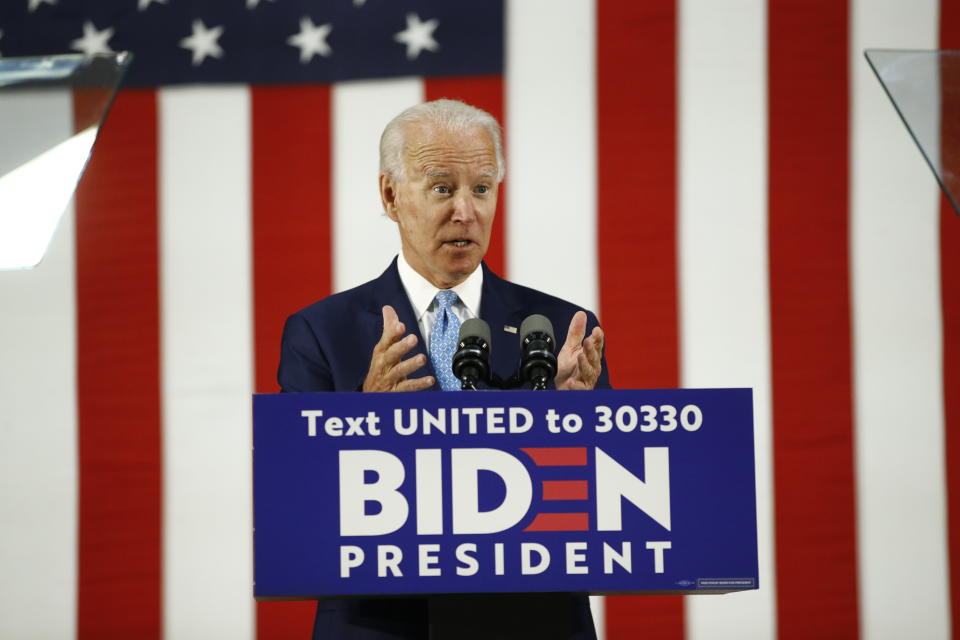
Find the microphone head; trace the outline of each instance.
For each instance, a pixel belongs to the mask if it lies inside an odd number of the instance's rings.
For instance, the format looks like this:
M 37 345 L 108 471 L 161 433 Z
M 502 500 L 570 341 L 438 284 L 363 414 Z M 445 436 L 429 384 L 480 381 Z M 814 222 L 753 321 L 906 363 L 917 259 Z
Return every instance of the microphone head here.
M 554 352 L 555 346 L 555 340 L 552 324 L 546 316 L 539 314 L 529 316 L 522 322 L 520 332 L 521 361 L 520 376 L 522 380 L 533 382 L 533 389 L 546 389 L 549 381 L 556 375 L 557 367 L 557 359 Z
M 458 343 L 463 343 L 465 339 L 472 337 L 481 338 L 487 345 L 491 345 L 491 332 L 489 324 L 480 318 L 472 318 L 463 322 L 460 327 L 458 337 Z
M 465 320 L 461 325 L 458 336 L 458 348 L 452 359 L 452 373 L 463 382 L 465 388 L 477 388 L 473 386 L 479 381 L 490 382 L 490 367 L 489 362 L 491 338 L 490 326 L 484 320 L 477 318 Z
M 545 316 L 541 314 L 533 314 L 524 319 L 520 328 L 520 336 L 522 341 L 532 333 L 541 333 L 546 334 L 549 338 L 551 343 L 555 345 L 555 338 L 551 321 Z

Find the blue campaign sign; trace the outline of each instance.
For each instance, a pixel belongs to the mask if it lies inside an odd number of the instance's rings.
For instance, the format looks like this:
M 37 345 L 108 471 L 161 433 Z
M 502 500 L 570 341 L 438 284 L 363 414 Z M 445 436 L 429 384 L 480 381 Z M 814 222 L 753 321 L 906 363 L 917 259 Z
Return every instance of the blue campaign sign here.
M 549 591 L 610 592 L 720 592 L 758 588 L 752 394 L 750 389 L 571 391 L 376 394 L 340 393 L 254 395 L 254 491 L 255 597 L 306 598 L 335 595 Z

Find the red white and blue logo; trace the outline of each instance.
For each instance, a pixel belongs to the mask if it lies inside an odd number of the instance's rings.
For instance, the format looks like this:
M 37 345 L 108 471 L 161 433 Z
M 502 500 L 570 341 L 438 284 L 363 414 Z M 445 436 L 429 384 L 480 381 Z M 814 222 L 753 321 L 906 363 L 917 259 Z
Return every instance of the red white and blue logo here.
M 535 392 L 456 394 L 300 394 L 255 396 L 255 523 L 256 595 L 260 598 L 323 595 L 521 591 L 658 591 L 737 590 L 758 588 L 751 391 L 735 390 L 598 391 L 590 393 Z

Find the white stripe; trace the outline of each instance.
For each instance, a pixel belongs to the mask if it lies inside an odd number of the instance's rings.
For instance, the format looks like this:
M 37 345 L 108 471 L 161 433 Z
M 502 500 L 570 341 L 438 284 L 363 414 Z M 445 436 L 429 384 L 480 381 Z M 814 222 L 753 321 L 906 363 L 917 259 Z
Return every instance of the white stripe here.
M 423 82 L 418 77 L 394 80 L 352 82 L 335 85 L 332 92 L 333 188 L 334 290 L 338 292 L 378 277 L 401 248 L 396 225 L 383 214 L 378 187 L 379 155 L 379 139 L 385 125 L 403 110 L 424 100 Z
M 253 633 L 251 471 L 251 419 L 252 367 L 250 219 L 250 96 L 246 88 L 179 88 L 160 91 L 162 356 L 164 473 L 164 625 L 166 637 L 251 637 Z
M 548 0 L 525 0 L 506 3 L 506 144 L 507 193 L 505 234 L 506 276 L 513 281 L 556 295 L 596 312 L 598 308 L 596 202 L 595 7 L 593 2 L 564 3 L 562 9 Z M 589 598 L 599 640 L 605 637 L 604 598 L 598 596 Z
M 507 150 L 508 199 L 506 233 L 508 275 L 511 280 L 561 297 L 590 309 L 597 310 L 596 203 L 595 15 L 592 2 L 565 3 L 561 9 L 551 0 L 525 0 L 507 4 Z
M 595 629 L 598 640 L 602 640 L 606 637 L 605 620 L 605 596 L 589 596 L 590 606 L 595 626 Z
M 74 233 L 72 206 L 64 217 L 42 263 L 32 271 L 0 271 L 0 446 L 0 590 L 0 638 L 70 638 L 76 634 L 77 428 L 75 378 L 76 363 Z M 64 140 L 72 134 L 71 98 L 68 92 L 29 96 L 31 110 L 43 124 L 44 131 Z M 37 132 L 11 113 L 13 99 L 7 94 L 0 99 L 0 155 L 15 155 L 14 150 L 23 148 L 21 134 Z
M 740 0 L 718 3 L 708 0 L 684 0 L 680 5 L 679 57 L 680 207 L 679 224 L 682 378 L 683 387 L 752 387 L 754 396 L 760 590 L 723 597 L 704 596 L 687 598 L 686 623 L 688 638 L 775 638 L 775 587 L 774 583 L 770 344 L 768 306 L 766 192 L 767 188 L 766 3 L 761 0 Z
M 850 57 L 852 88 L 852 264 L 856 447 L 858 502 L 858 558 L 863 638 L 950 637 L 945 506 L 938 229 L 938 196 L 935 181 L 862 55 L 863 47 L 936 49 L 939 5 L 933 0 L 904 3 L 894 0 L 856 0 L 852 6 L 853 19 Z

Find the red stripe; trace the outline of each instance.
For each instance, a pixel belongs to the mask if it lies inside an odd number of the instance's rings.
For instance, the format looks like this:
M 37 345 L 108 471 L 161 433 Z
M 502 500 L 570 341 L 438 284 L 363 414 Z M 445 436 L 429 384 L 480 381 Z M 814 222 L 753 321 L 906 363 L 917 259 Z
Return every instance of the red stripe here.
M 546 448 L 522 448 L 521 450 L 531 457 L 537 466 L 582 466 L 587 464 L 587 449 L 584 447 L 548 447 Z
M 498 75 L 489 76 L 429 77 L 424 80 L 424 93 L 427 101 L 443 98 L 457 99 L 482 109 L 494 116 L 506 130 L 504 99 L 504 93 L 502 77 Z M 496 274 L 506 275 L 504 230 L 505 226 L 506 180 L 500 186 L 498 203 L 490 245 L 484 259 L 487 264 Z
M 945 198 L 941 198 L 940 228 L 941 285 L 943 324 L 943 376 L 945 427 L 945 445 L 947 486 L 948 536 L 948 551 L 950 566 L 950 597 L 952 616 L 953 638 L 960 638 L 960 395 L 957 391 L 960 387 L 960 219 Z M 960 133 L 959 129 L 953 132 L 955 141 Z M 960 109 L 960 102 L 954 108 Z
M 960 638 L 960 392 L 960 284 L 960 219 L 945 198 L 941 198 L 940 225 L 940 264 L 943 329 L 943 374 L 948 526 L 948 546 L 953 637 Z M 944 1 L 940 8 L 940 49 L 960 49 L 960 3 Z M 955 117 L 944 117 L 941 122 L 941 163 L 955 172 L 960 163 L 960 151 L 956 141 L 960 139 L 960 126 Z M 941 113 L 954 115 L 960 112 L 960 99 L 955 92 L 943 91 Z M 954 65 L 951 69 L 941 68 L 941 86 L 960 87 L 960 69 Z M 960 200 L 960 195 L 957 191 L 958 183 L 955 177 L 952 185 L 954 200 Z
M 611 349 L 608 356 L 612 383 L 621 388 L 671 388 L 679 385 L 676 220 L 677 109 L 676 50 L 677 12 L 675 0 L 597 0 L 598 250 L 600 317 Z M 684 634 L 683 598 L 677 596 L 607 597 L 606 601 L 606 631 L 608 640 L 644 638 L 682 638 Z
M 775 490 L 775 511 L 778 627 L 780 639 L 828 637 L 857 638 L 859 629 L 856 547 L 848 232 L 848 103 L 849 31 L 847 3 L 830 0 L 771 0 L 769 7 L 769 243 Z
M 547 480 L 542 483 L 544 500 L 584 500 L 588 499 L 588 482 L 585 480 L 559 480 L 553 481 Z
M 541 513 L 536 515 L 535 520 L 523 531 L 585 531 L 589 530 L 589 515 L 586 513 Z
M 284 321 L 289 314 L 330 294 L 332 288 L 330 118 L 330 95 L 327 87 L 275 87 L 252 88 L 252 164 L 254 320 L 256 392 L 275 392 L 279 390 L 276 380 L 280 340 Z M 308 637 L 316 606 L 314 602 L 270 602 L 257 604 L 257 638 L 273 640 Z
M 161 497 L 162 487 L 158 277 L 157 166 L 157 108 L 153 91 L 125 90 L 118 98 L 97 143 L 96 151 L 76 196 L 76 221 L 79 459 L 78 637 L 83 638 L 161 638 Z M 78 95 L 75 99 L 76 125 L 83 127 L 93 95 Z
M 960 219 L 946 200 L 942 197 L 940 218 L 941 284 L 943 324 L 943 376 L 945 427 L 945 443 L 947 486 L 948 536 L 948 546 L 953 637 L 960 638 L 960 395 L 957 391 L 960 387 Z M 960 134 L 959 130 L 954 132 L 954 141 Z

